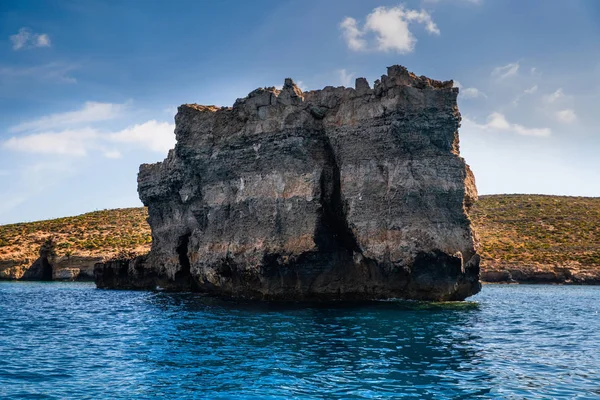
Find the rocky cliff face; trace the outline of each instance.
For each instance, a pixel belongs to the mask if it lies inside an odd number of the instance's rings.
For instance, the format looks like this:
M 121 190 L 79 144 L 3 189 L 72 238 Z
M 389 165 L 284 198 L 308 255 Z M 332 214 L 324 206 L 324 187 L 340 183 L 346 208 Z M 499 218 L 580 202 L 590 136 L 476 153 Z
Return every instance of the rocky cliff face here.
M 194 290 L 219 295 L 267 299 L 302 300 L 405 298 L 435 300 L 458 300 L 479 292 L 479 259 L 466 210 L 477 197 L 473 175 L 459 154 L 458 129 L 461 117 L 456 102 L 458 91 L 450 81 L 442 82 L 416 76 L 400 66 L 393 66 L 371 89 L 364 77 L 356 80 L 356 88 L 330 87 L 304 93 L 288 78 L 281 90 L 270 88 L 257 89 L 228 109 L 190 104 L 180 106 L 176 118 L 176 146 L 162 163 L 141 166 L 138 181 L 139 197 L 148 208 L 153 240 L 151 253 L 124 268 L 122 264 L 97 266 L 98 287 L 151 288 L 157 286 L 178 290 Z

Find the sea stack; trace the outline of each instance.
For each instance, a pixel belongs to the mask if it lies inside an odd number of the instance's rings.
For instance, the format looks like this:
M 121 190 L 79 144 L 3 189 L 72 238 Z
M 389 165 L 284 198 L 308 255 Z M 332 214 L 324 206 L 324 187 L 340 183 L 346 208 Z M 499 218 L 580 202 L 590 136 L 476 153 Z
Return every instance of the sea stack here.
M 457 105 L 458 90 L 450 80 L 442 82 L 414 75 L 396 64 L 371 87 L 365 78 L 357 78 L 355 88 L 333 87 L 303 92 L 288 78 L 281 88 L 258 88 L 229 108 L 188 104 L 178 107 L 175 132 L 177 143 L 163 162 L 139 167 L 138 186 L 139 196 L 148 209 L 153 242 L 150 253 L 138 259 L 96 265 L 96 284 L 102 288 L 187 290 L 228 297 L 273 300 L 365 300 L 398 298 L 441 301 L 461 300 L 480 291 L 479 260 L 467 210 L 477 198 L 474 176 L 459 153 L 460 114 Z

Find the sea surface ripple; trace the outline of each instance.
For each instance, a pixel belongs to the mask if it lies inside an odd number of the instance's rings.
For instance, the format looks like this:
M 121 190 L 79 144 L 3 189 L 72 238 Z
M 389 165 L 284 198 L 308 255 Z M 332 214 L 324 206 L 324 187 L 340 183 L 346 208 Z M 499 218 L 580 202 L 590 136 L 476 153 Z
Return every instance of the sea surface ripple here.
M 225 399 L 362 398 L 467 399 L 474 398 L 539 399 L 562 398 L 600 399 L 600 287 L 528 285 L 486 285 L 481 293 L 462 303 L 428 303 L 397 301 L 329 306 L 304 304 L 286 305 L 225 301 L 192 294 L 98 290 L 90 283 L 46 283 L 0 282 L 0 399 L 115 399 L 194 398 Z

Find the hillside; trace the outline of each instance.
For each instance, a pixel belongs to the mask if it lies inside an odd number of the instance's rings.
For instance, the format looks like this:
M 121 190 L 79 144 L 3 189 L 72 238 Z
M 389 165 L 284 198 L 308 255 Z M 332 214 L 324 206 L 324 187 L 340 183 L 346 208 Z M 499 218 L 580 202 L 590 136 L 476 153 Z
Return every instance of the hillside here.
M 60 269 L 86 269 L 89 279 L 94 263 L 113 257 L 121 252 L 145 253 L 150 249 L 151 237 L 150 229 L 146 221 L 147 213 L 145 208 L 128 208 L 92 212 L 77 216 L 27 223 L 0 225 L 0 278 L 19 278 L 28 267 L 37 259 L 40 247 L 51 237 L 54 243 L 55 262 Z M 70 278 L 72 274 L 65 274 L 64 278 Z M 80 271 L 72 271 L 76 274 Z
M 480 242 L 479 251 L 482 257 L 483 278 L 488 281 L 538 281 L 561 282 L 566 280 L 596 282 L 600 283 L 600 198 L 569 197 L 533 195 L 482 195 L 470 214 Z M 142 254 L 150 249 L 151 238 L 145 207 L 98 211 L 77 216 L 51 220 L 0 226 L 0 278 L 18 277 L 37 257 L 40 246 L 49 238 L 53 238 L 56 258 L 61 268 L 91 268 L 95 262 L 112 257 L 123 251 Z
M 479 251 L 482 257 L 483 278 L 488 281 L 503 281 L 513 279 L 519 281 L 541 281 L 560 282 L 566 280 L 593 282 L 600 283 L 600 198 L 532 195 L 494 195 L 481 197 L 471 212 L 471 218 L 480 240 Z

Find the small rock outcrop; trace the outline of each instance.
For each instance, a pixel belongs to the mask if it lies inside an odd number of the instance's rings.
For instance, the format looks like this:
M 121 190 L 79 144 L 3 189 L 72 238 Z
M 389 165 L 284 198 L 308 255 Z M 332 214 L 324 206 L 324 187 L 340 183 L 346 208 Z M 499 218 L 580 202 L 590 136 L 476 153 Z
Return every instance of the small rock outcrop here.
M 153 241 L 150 253 L 143 258 L 97 265 L 95 271 L 97 286 L 107 288 L 192 290 L 216 295 L 277 300 L 357 300 L 395 298 L 434 300 L 461 300 L 480 291 L 479 260 L 467 210 L 477 197 L 473 175 L 459 153 L 458 130 L 461 118 L 456 102 L 458 91 L 451 81 L 442 82 L 414 75 L 401 66 L 393 66 L 371 87 L 363 77 L 356 80 L 356 88 L 326 87 L 321 90 L 303 92 L 288 78 L 281 89 L 265 88 L 255 90 L 229 108 L 188 104 L 179 107 L 176 117 L 176 145 L 163 162 L 139 167 L 138 188 L 141 200 L 148 208 Z
M 26 280 L 49 281 L 53 280 L 53 264 L 55 256 L 56 258 L 54 241 L 49 237 L 41 246 L 39 252 L 39 256 L 29 268 L 25 270 L 21 280 Z

